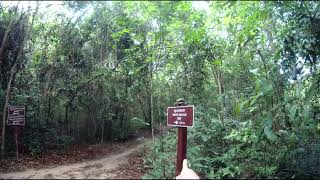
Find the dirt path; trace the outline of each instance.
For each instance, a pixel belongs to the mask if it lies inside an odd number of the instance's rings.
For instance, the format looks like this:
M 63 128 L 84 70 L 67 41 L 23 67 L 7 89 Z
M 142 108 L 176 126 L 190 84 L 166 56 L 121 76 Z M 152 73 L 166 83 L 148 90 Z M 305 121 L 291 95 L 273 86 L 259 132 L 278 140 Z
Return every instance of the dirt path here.
M 103 158 L 96 160 L 92 160 L 80 163 L 77 163 L 66 165 L 50 168 L 35 170 L 37 169 L 29 169 L 25 171 L 19 172 L 4 173 L 0 173 L 0 178 L 3 179 L 63 179 L 82 179 L 86 178 L 91 179 L 100 179 L 113 178 L 117 175 L 112 172 L 120 165 L 128 162 L 128 156 L 132 153 L 136 151 L 140 151 L 143 147 L 146 140 L 143 142 L 136 146 L 126 150 L 125 152 L 118 154 L 113 154 Z

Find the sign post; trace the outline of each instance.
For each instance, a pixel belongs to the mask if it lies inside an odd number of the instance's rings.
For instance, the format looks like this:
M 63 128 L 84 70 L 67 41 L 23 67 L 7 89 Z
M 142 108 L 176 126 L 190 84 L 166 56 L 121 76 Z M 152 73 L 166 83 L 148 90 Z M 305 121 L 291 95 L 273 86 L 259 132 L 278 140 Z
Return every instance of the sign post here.
M 7 123 L 8 125 L 13 127 L 14 133 L 14 137 L 16 148 L 16 156 L 18 159 L 19 155 L 19 148 L 18 137 L 22 127 L 25 125 L 25 107 L 21 106 L 9 106 L 8 109 L 8 116 Z
M 193 123 L 194 111 L 193 112 L 194 107 L 192 106 L 187 106 L 187 105 L 183 99 L 180 99 L 176 101 L 175 107 L 168 107 L 167 110 L 167 125 L 169 126 L 173 126 L 178 127 L 178 137 L 177 150 L 176 171 L 176 175 L 177 177 L 180 173 L 182 169 L 182 163 L 185 158 L 186 160 L 187 142 L 187 127 L 193 127 Z

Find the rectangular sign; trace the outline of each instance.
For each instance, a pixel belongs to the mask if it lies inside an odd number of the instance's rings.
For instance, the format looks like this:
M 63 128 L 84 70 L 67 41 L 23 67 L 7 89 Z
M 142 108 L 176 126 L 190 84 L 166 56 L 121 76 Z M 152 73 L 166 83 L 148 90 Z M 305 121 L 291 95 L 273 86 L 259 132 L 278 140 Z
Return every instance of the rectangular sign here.
M 25 124 L 25 107 L 21 106 L 9 106 L 8 109 L 7 123 L 9 126 L 11 125 L 24 126 Z
M 168 107 L 167 110 L 167 124 L 168 126 L 187 127 L 193 127 L 194 111 L 194 106 L 192 105 L 190 106 L 182 106 Z

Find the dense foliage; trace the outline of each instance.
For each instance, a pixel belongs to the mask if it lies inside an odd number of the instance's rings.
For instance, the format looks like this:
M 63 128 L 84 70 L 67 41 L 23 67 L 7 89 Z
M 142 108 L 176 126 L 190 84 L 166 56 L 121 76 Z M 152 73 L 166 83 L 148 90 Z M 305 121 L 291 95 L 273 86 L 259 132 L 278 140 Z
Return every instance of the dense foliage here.
M 53 5 L 53 9 L 43 3 L 37 3 L 29 9 L 0 5 L 0 95 L 0 108 L 5 109 L 7 105 L 23 105 L 27 107 L 27 120 L 21 136 L 21 143 L 26 153 L 38 154 L 48 149 L 63 149 L 74 143 L 92 143 L 125 139 L 138 128 L 152 128 L 166 124 L 165 108 L 174 104 L 176 99 L 183 98 L 190 104 L 196 105 L 195 126 L 188 131 L 188 157 L 191 163 L 191 167 L 203 177 L 210 178 L 271 178 L 320 177 L 320 97 L 318 93 L 320 89 L 320 3 L 311 1 L 229 2 L 202 2 L 202 8 L 195 2 L 187 1 L 115 2 L 90 2 L 76 1 Z M 145 177 L 164 178 L 174 178 L 176 138 L 175 131 L 162 136 L 150 145 L 152 151 L 146 155 L 144 165 L 149 170 Z M 6 127 L 5 139 L 7 156 L 14 152 L 11 128 Z M 5 116 L 4 110 L 0 115 Z

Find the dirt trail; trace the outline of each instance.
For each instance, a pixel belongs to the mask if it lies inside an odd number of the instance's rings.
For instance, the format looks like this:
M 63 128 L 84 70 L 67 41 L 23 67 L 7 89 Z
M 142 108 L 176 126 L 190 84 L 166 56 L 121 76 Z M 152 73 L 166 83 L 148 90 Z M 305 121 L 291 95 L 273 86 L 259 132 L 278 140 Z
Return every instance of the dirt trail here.
M 39 169 L 40 170 L 34 169 L 29 169 L 25 171 L 19 172 L 4 173 L 0 173 L 0 178 L 3 179 L 82 179 L 86 178 L 91 179 L 100 179 L 113 178 L 117 175 L 111 172 L 116 169 L 119 165 L 124 164 L 128 162 L 128 156 L 132 153 L 136 151 L 140 151 L 143 147 L 145 143 L 145 141 L 134 147 L 128 149 L 124 152 L 119 154 L 113 154 L 103 158 L 96 160 L 92 160 L 84 162 L 65 165 L 60 166 L 51 168 Z

